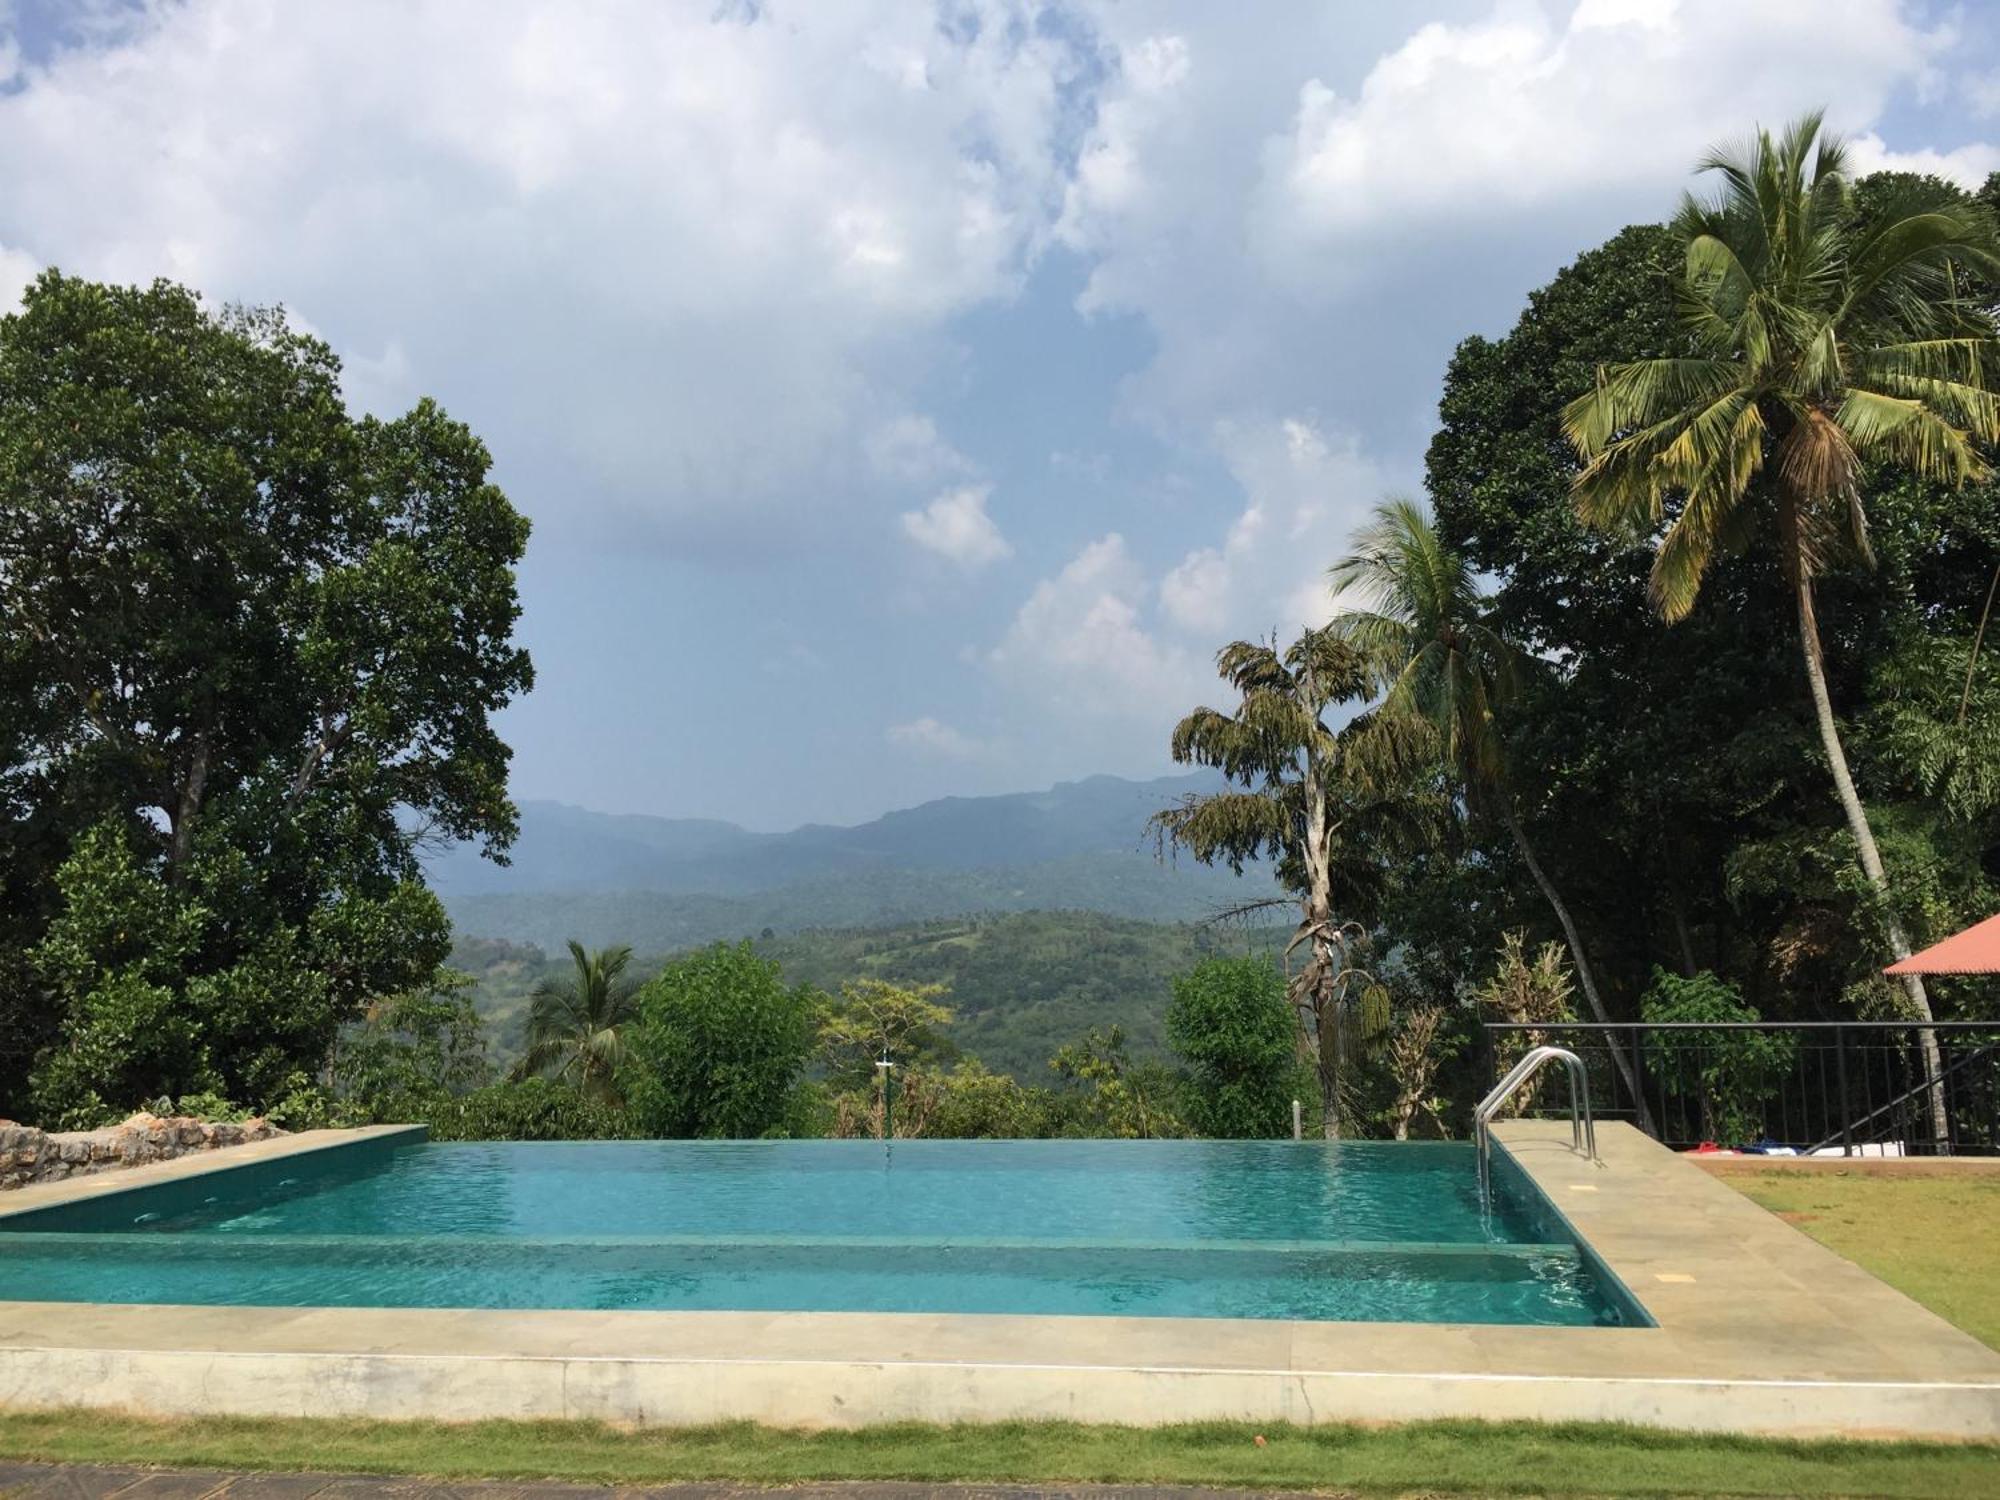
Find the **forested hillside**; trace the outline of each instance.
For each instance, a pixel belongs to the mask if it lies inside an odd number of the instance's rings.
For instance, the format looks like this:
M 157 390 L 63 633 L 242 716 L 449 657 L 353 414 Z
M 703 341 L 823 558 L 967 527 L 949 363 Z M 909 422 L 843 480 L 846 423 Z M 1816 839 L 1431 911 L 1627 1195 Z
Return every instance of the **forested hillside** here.
M 945 983 L 955 1017 L 948 1034 L 963 1053 L 1028 1082 L 1046 1082 L 1050 1054 L 1094 1027 L 1118 1026 L 1125 1032 L 1135 1057 L 1161 1057 L 1169 979 L 1208 955 L 1274 952 L 1281 942 L 1280 929 L 1136 921 L 1089 912 L 1032 912 L 985 915 L 864 929 L 816 930 L 753 940 L 758 955 L 778 961 L 787 981 L 832 991 L 853 978 L 877 978 L 904 984 Z M 451 961 L 480 981 L 473 995 L 496 1059 L 510 1062 L 521 1050 L 528 997 L 541 978 L 563 976 L 571 964 L 563 949 L 462 937 Z M 665 960 L 660 954 L 634 964 L 637 975 L 651 975 Z

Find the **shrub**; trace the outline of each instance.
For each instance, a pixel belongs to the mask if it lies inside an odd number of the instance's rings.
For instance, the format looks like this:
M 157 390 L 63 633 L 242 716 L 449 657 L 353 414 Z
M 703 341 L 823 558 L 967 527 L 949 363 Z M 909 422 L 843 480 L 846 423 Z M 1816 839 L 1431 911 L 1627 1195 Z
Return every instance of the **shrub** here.
M 542 1077 L 491 1084 L 461 1096 L 441 1100 L 432 1107 L 428 1118 L 431 1139 L 445 1141 L 536 1141 L 625 1138 L 632 1134 L 622 1112 L 589 1098 L 572 1085 Z
M 821 999 L 807 987 L 786 987 L 775 963 L 759 959 L 746 944 L 717 944 L 670 963 L 637 997 L 639 1020 L 628 1039 L 632 1071 L 627 1097 L 633 1124 L 642 1133 L 659 1137 L 742 1138 L 787 1134 L 802 1122 L 799 1080 L 815 1046 L 815 1023 Z
M 1188 1124 L 1199 1136 L 1257 1138 L 1289 1134 L 1291 1100 L 1317 1088 L 1301 1071 L 1294 1023 L 1282 976 L 1267 958 L 1210 958 L 1172 981 L 1173 998 L 1167 1014 L 1167 1039 L 1189 1072 L 1184 1105 Z
M 1077 1041 L 1059 1049 L 1049 1064 L 1067 1086 L 1051 1092 L 1051 1133 L 1069 1136 L 1153 1139 L 1183 1137 L 1191 1133 L 1180 1109 L 1186 1081 L 1166 1065 L 1130 1060 L 1121 1027 L 1092 1028 Z
M 1051 1134 L 1050 1092 L 1026 1087 L 1009 1075 L 993 1073 L 976 1060 L 963 1062 L 949 1071 L 932 1068 L 912 1068 L 898 1082 L 895 1121 L 897 1134 L 945 1139 L 1006 1138 L 1040 1138 Z M 857 1124 L 876 1129 L 873 1111 L 857 1111 Z
M 1669 1088 L 1698 1098 L 1705 1138 L 1734 1145 L 1753 1141 L 1763 1135 L 1762 1102 L 1768 1091 L 1796 1062 L 1796 1041 L 1789 1035 L 1722 1030 L 1656 1035 L 1647 1060 Z M 1643 1020 L 1658 1023 L 1734 1023 L 1759 1021 L 1759 1012 L 1743 1002 L 1737 989 L 1708 970 L 1686 978 L 1657 968 L 1640 1004 Z

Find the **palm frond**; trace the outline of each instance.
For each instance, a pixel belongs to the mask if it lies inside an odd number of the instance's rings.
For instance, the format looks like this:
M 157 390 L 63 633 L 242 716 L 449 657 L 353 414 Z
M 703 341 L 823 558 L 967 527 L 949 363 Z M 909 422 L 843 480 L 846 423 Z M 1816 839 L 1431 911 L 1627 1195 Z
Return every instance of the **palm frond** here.
M 1956 484 L 1983 477 L 1987 469 L 1968 433 L 1945 418 L 1922 397 L 1902 397 L 1857 388 L 1848 389 L 1835 418 L 1858 452 L 1865 456 L 1888 458 L 1925 479 Z

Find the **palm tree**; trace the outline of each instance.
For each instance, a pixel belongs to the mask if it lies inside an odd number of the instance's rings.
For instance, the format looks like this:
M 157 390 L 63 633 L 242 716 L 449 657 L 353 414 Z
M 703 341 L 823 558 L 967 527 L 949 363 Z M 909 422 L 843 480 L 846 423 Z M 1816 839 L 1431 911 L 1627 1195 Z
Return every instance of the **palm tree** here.
M 1775 138 L 1762 130 L 1742 150 L 1713 152 L 1699 167 L 1721 177 L 1721 193 L 1707 202 L 1688 195 L 1675 224 L 1687 250 L 1679 301 L 1690 352 L 1599 371 L 1595 387 L 1565 408 L 1565 431 L 1584 462 L 1574 490 L 1583 520 L 1602 529 L 1650 529 L 1663 520 L 1670 495 L 1680 503 L 1658 546 L 1650 585 L 1657 608 L 1671 622 L 1691 611 L 1711 559 L 1765 529 L 1774 532 L 1783 574 L 1794 599 L 1805 671 L 1827 760 L 1862 869 L 1877 893 L 1894 956 L 1911 951 L 1868 819 L 1848 767 L 1831 703 L 1814 601 L 1814 579 L 1843 543 L 1871 561 L 1861 483 L 1868 463 L 1891 462 L 1926 480 L 1958 485 L 1987 475 L 1979 447 L 2000 437 L 1994 320 L 1966 294 L 1965 273 L 2000 274 L 2000 248 L 1991 214 L 1932 184 L 1904 185 L 1864 222 L 1854 212 L 1843 147 L 1815 111 Z M 1933 1015 L 1921 978 L 1903 980 L 1914 1011 L 1927 1022 Z M 1933 1130 L 1945 1131 L 1941 1084 L 1932 1090 Z M 1923 1033 L 1933 1079 L 1939 1065 L 1934 1033 Z
M 622 1102 L 618 1079 L 625 1056 L 624 1029 L 637 1018 L 634 983 L 621 977 L 632 956 L 630 947 L 620 946 L 589 953 L 574 939 L 567 944 L 576 971 L 565 984 L 546 979 L 533 994 L 527 1026 L 527 1049 L 514 1071 L 516 1078 L 553 1075 L 571 1083 L 588 1096 L 613 1106 Z
M 1486 622 L 1486 602 L 1471 561 L 1440 537 L 1428 512 L 1418 503 L 1396 497 L 1377 506 L 1372 522 L 1355 535 L 1352 553 L 1329 569 L 1329 579 L 1337 595 L 1352 604 L 1337 617 L 1333 627 L 1376 662 L 1387 679 L 1386 711 L 1410 715 L 1428 727 L 1464 789 L 1468 811 L 1495 817 L 1506 829 L 1562 929 L 1591 1014 L 1602 1024 L 1610 1020 L 1573 914 L 1546 871 L 1519 816 L 1510 787 L 1504 747 L 1495 716 L 1515 690 L 1521 671 L 1521 651 Z M 1625 1081 L 1641 1124 L 1650 1129 L 1649 1111 L 1633 1067 L 1616 1045 L 1607 1048 Z
M 1365 653 L 1330 630 L 1308 630 L 1282 654 L 1273 643 L 1236 641 L 1217 654 L 1218 671 L 1241 697 L 1235 713 L 1198 707 L 1175 727 L 1170 749 L 1176 762 L 1218 768 L 1233 786 L 1228 791 L 1189 797 L 1150 820 L 1157 837 L 1204 863 L 1223 863 L 1240 872 L 1246 860 L 1273 857 L 1280 881 L 1297 893 L 1300 920 L 1286 953 L 1305 948 L 1307 958 L 1287 988 L 1300 1024 L 1302 1047 L 1313 1056 L 1320 1081 L 1323 1134 L 1340 1138 L 1349 1034 L 1358 1012 L 1364 1034 L 1386 1025 L 1386 994 L 1355 958 L 1367 929 L 1353 917 L 1366 910 L 1381 884 L 1388 856 L 1420 838 L 1423 807 L 1400 780 L 1406 739 L 1392 722 L 1366 716 L 1336 732 L 1324 722 L 1329 707 L 1366 698 L 1374 678 Z

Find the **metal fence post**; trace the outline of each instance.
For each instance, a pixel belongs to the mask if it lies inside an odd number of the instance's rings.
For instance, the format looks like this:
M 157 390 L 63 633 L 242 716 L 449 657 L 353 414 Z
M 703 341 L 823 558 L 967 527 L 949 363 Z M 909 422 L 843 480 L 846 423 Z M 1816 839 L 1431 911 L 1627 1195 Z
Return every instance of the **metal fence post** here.
M 1644 1097 L 1646 1085 L 1645 1046 L 1646 1029 L 1641 1026 L 1634 1028 L 1632 1034 L 1633 1076 L 1636 1095 L 1634 1101 L 1634 1117 L 1637 1122 L 1648 1123 L 1651 1119 Z M 1655 1139 L 1663 1139 L 1661 1132 L 1665 1124 L 1662 1120 L 1653 1130 Z M 1665 1101 L 1662 1097 L 1662 1108 L 1663 1115 Z
M 1848 1035 L 1846 1026 L 1836 1028 L 1836 1052 L 1838 1088 L 1840 1099 L 1843 1156 L 1850 1158 L 1853 1154 L 1852 1108 L 1848 1092 Z

